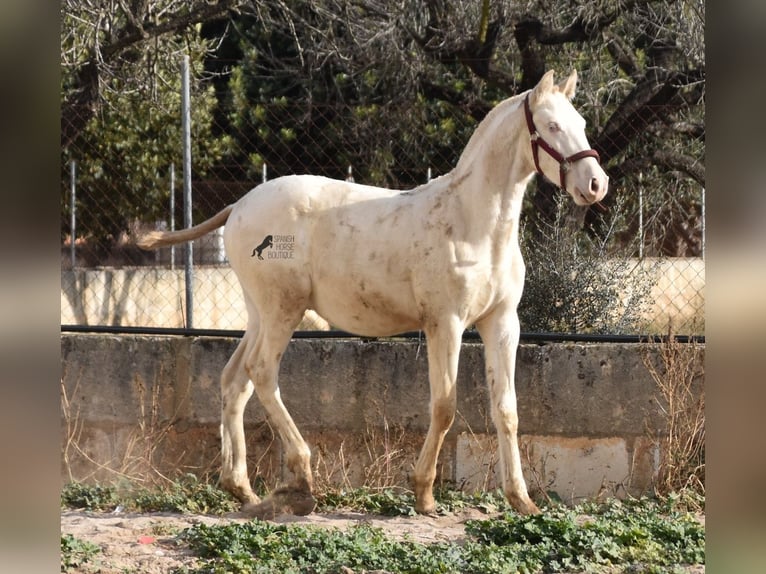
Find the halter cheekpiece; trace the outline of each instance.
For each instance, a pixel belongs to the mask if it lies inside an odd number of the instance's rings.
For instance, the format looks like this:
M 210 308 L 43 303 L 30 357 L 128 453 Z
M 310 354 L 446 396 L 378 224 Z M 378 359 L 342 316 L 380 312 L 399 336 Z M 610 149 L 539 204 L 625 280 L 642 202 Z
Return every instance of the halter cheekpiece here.
M 567 157 L 565 157 L 544 140 L 537 130 L 534 123 L 529 105 L 529 93 L 524 100 L 524 109 L 526 121 L 530 134 L 530 139 L 536 171 L 544 176 L 539 164 L 539 150 L 540 146 L 544 150 L 555 160 L 559 163 L 560 169 L 560 187 L 566 191 L 566 175 L 570 168 L 571 163 L 587 157 L 594 157 L 600 164 L 600 157 L 597 151 L 593 149 L 583 150 Z

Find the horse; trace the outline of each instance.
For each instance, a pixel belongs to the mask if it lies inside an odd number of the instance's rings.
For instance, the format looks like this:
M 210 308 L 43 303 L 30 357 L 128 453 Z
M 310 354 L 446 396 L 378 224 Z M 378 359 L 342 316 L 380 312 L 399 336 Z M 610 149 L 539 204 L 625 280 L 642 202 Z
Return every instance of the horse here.
M 436 507 L 433 491 L 438 454 L 455 415 L 458 362 L 463 330 L 475 325 L 484 344 L 485 374 L 491 397 L 491 415 L 498 437 L 500 471 L 504 495 L 515 510 L 524 515 L 541 512 L 529 495 L 522 471 L 517 435 L 518 419 L 514 377 L 520 330 L 517 312 L 526 273 L 519 245 L 519 220 L 525 188 L 536 172 L 559 184 L 579 206 L 599 203 L 608 191 L 608 178 L 585 135 L 585 121 L 572 105 L 577 83 L 577 70 L 557 85 L 550 70 L 535 87 L 498 103 L 477 126 L 452 171 L 410 190 L 393 190 L 311 175 L 288 175 L 262 183 L 203 223 L 184 230 L 150 232 L 137 241 L 142 248 L 151 249 L 195 239 L 225 224 L 224 241 L 227 257 L 241 285 L 248 315 L 246 331 L 221 374 L 222 422 L 222 466 L 219 484 L 242 502 L 242 514 L 271 519 L 278 513 L 309 514 L 315 508 L 310 450 L 281 399 L 278 381 L 279 362 L 305 310 L 312 309 L 340 329 L 366 337 L 381 337 L 418 329 L 426 336 L 430 395 L 430 423 L 412 474 L 417 513 L 432 514 Z M 243 410 L 254 391 L 282 441 L 292 481 L 261 500 L 252 490 L 246 467 Z M 268 259 L 250 255 L 263 247 L 263 237 L 272 238 Z

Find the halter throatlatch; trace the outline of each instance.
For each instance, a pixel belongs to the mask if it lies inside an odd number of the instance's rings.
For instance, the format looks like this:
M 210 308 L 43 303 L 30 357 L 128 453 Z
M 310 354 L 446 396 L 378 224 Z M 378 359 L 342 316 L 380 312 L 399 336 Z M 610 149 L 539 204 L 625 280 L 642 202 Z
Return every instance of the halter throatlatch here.
M 560 169 L 560 187 L 566 191 L 566 175 L 570 168 L 571 163 L 587 157 L 594 157 L 600 164 L 600 157 L 597 151 L 593 149 L 584 150 L 565 157 L 544 140 L 535 127 L 531 111 L 529 105 L 529 93 L 524 100 L 524 108 L 526 121 L 530 134 L 530 138 L 535 166 L 537 172 L 544 175 L 539 164 L 539 153 L 538 148 L 542 148 L 555 160 L 559 163 Z

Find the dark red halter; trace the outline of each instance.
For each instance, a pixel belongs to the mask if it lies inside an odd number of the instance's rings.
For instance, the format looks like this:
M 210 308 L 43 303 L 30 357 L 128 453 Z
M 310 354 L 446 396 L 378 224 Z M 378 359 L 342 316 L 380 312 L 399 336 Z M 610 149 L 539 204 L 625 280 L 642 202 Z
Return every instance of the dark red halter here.
M 571 163 L 587 157 L 594 157 L 600 164 L 600 157 L 597 151 L 593 149 L 584 150 L 565 157 L 544 140 L 535 127 L 528 101 L 529 99 L 529 93 L 524 100 L 524 108 L 526 121 L 528 126 L 536 171 L 544 176 L 539 164 L 539 153 L 538 148 L 542 148 L 555 160 L 560 164 L 560 187 L 566 191 L 566 173 L 569 171 Z

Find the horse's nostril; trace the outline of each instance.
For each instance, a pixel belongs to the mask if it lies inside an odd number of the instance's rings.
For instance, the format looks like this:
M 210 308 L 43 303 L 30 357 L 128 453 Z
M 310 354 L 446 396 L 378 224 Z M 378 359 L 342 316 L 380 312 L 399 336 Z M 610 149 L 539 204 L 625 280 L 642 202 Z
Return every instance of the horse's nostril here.
M 600 187 L 598 179 L 594 176 L 591 180 L 590 184 L 590 188 L 592 192 L 598 192 Z

